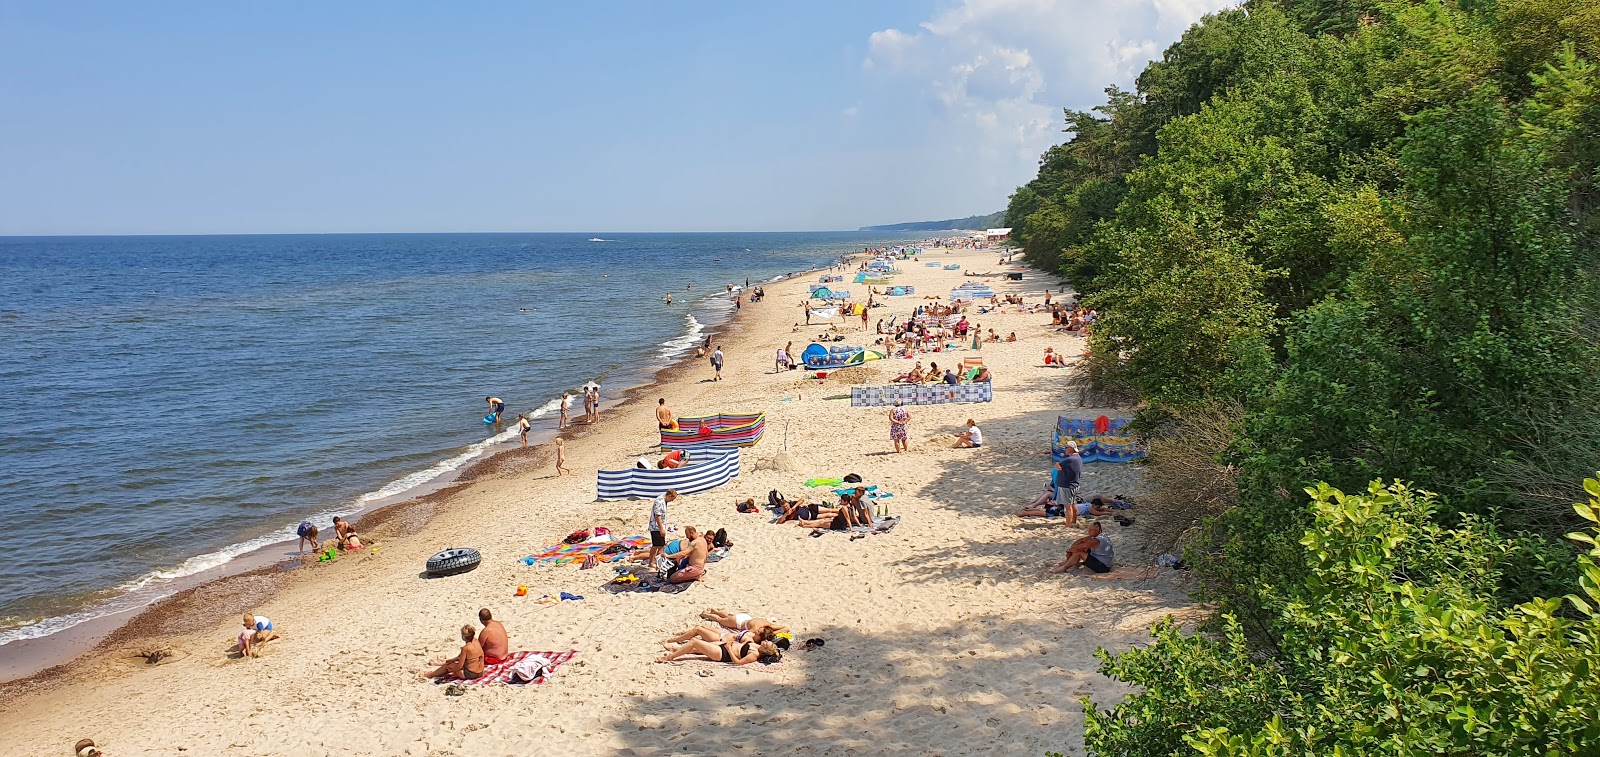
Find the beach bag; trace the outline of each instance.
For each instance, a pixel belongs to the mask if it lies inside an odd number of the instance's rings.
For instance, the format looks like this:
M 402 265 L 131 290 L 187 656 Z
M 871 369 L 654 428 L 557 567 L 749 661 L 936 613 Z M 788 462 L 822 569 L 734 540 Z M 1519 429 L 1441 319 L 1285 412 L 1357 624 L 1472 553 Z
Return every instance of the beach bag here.
M 842 480 L 843 483 L 860 483 L 863 479 L 859 475 L 851 473 L 845 476 Z
M 587 529 L 581 529 L 571 533 L 564 539 L 564 543 L 569 544 L 574 544 L 581 543 L 588 540 L 590 533 Z

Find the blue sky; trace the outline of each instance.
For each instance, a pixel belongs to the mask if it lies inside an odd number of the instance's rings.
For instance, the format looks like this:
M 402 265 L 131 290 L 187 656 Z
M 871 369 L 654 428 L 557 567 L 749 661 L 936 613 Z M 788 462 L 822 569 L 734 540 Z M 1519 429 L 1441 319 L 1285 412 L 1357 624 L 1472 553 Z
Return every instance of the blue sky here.
M 1140 68 L 1220 0 L 1002 0 L 775 3 L 247 3 L 0 2 L 0 234 L 237 233 L 415 231 L 821 230 L 992 212 L 1035 170 L 1038 153 L 1060 138 L 1060 108 L 1093 106 L 1111 81 L 1128 86 Z

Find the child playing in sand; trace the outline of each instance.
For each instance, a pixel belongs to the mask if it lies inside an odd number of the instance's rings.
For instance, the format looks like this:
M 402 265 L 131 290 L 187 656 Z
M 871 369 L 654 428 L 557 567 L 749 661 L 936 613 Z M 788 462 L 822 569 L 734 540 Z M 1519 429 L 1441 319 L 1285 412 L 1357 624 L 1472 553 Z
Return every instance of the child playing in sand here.
M 274 629 L 270 619 L 263 615 L 245 614 L 243 618 L 244 631 L 237 636 L 237 647 L 244 658 L 252 658 L 258 654 L 258 646 L 268 641 L 281 637 Z
M 556 450 L 555 465 L 558 477 L 564 473 L 572 473 L 571 470 L 565 467 L 565 463 L 564 440 L 559 438 L 555 440 Z

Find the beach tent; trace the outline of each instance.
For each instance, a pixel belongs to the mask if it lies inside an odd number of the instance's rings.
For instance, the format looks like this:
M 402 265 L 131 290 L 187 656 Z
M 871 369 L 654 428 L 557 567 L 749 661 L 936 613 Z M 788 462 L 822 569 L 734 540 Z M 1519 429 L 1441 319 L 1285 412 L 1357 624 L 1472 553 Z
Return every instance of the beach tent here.
M 915 294 L 915 286 L 893 286 L 886 292 L 890 296 L 906 296 Z
M 604 500 L 635 498 L 654 498 L 671 489 L 681 494 L 690 494 L 709 490 L 729 483 L 740 471 L 740 451 L 735 447 L 710 447 L 695 450 L 689 454 L 690 462 L 683 467 L 674 469 L 630 468 L 615 470 L 598 470 L 597 475 L 597 498 Z
M 994 292 L 988 285 L 975 283 L 966 283 L 952 290 L 950 296 L 951 301 L 973 301 L 979 299 L 987 299 L 995 296 Z
M 812 342 L 801 354 L 800 358 L 803 365 L 811 370 L 851 367 L 867 362 L 886 358 L 885 353 L 874 350 L 868 350 L 858 346 L 827 346 Z
M 678 429 L 660 429 L 660 446 L 670 449 L 698 449 L 712 447 L 730 447 L 751 446 L 758 443 L 764 433 L 765 413 L 747 414 L 721 414 L 712 416 L 681 418 L 677 421 Z
M 808 310 L 811 318 L 817 320 L 831 320 L 838 316 L 838 307 L 826 307 L 824 308 L 816 308 Z

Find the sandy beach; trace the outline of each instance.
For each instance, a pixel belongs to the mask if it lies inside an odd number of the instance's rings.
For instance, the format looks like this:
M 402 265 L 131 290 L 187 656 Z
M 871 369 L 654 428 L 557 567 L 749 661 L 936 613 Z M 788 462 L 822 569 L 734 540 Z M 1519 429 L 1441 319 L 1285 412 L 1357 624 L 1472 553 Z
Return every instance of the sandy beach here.
M 812 275 L 767 285 L 765 302 L 750 303 L 713 338 L 728 360 L 719 383 L 704 359 L 686 358 L 597 423 L 563 432 L 570 476 L 554 476 L 552 444 L 502 455 L 428 500 L 378 513 L 357 525 L 379 548 L 287 571 L 278 566 L 202 586 L 148 611 L 94 652 L 40 677 L 5 687 L 0 713 L 0 752 L 23 755 L 67 754 L 76 739 L 91 737 L 110 755 L 857 754 L 1040 754 L 1081 745 L 1080 698 L 1115 699 L 1121 687 L 1096 673 L 1095 648 L 1139 645 L 1157 618 L 1194 615 L 1175 573 L 1149 570 L 1157 556 L 1140 544 L 1141 527 L 1104 522 L 1116 548 L 1118 570 L 1106 578 L 1045 572 L 1083 530 L 1012 515 L 1038 492 L 1050 469 L 1049 440 L 1057 415 L 1096 416 L 1116 409 L 1079 406 L 1067 370 L 1043 367 L 1044 350 L 1079 355 L 1084 340 L 1050 328 L 1048 315 L 1005 311 L 968 319 L 1020 340 L 919 357 L 944 364 L 979 353 L 994 375 L 994 402 L 911 408 L 910 452 L 893 453 L 885 408 L 850 408 L 849 386 L 887 383 L 914 361 L 894 358 L 840 371 L 819 382 L 804 371 L 773 372 L 773 352 L 791 340 L 797 353 L 823 329 L 795 325 Z M 725 528 L 736 546 L 683 593 L 606 593 L 612 567 L 528 566 L 521 561 L 577 530 L 603 526 L 620 536 L 645 533 L 648 500 L 597 501 L 595 471 L 659 456 L 654 411 L 659 397 L 681 416 L 765 411 L 766 437 L 743 453 L 741 474 L 727 486 L 678 499 L 669 510 L 669 525 Z M 796 497 L 808 478 L 853 474 L 894 494 L 889 507 L 902 521 L 892 532 L 857 538 L 769 524 L 769 514 L 737 514 L 734 503 L 775 489 Z M 512 650 L 579 652 L 543 685 L 471 687 L 460 697 L 417 677 L 429 660 L 456 653 L 456 629 L 473 619 L 486 606 L 509 628 Z M 655 664 L 663 638 L 696 625 L 707 607 L 777 619 L 801 639 L 826 639 L 820 650 L 794 649 L 777 665 Z M 928 250 L 920 262 L 902 261 L 894 285 L 915 285 L 915 296 L 881 297 L 869 320 L 900 316 L 967 281 L 966 271 L 1025 271 L 1022 280 L 983 279 L 997 291 L 1038 303 L 1056 277 L 999 263 L 993 250 Z M 267 614 L 283 635 L 254 660 L 228 655 L 243 611 Z M 1140 494 L 1137 466 L 1092 462 L 1085 469 L 1084 495 Z M 429 555 L 456 545 L 480 549 L 483 566 L 461 576 L 427 580 L 421 573 Z M 979 450 L 949 448 L 967 418 L 978 420 L 987 443 Z M 150 666 L 137 652 L 168 646 L 174 655 Z M 546 606 L 535 599 L 561 591 L 585 598 Z M 843 344 L 871 343 L 851 319 Z M 842 284 L 862 297 L 866 284 Z

